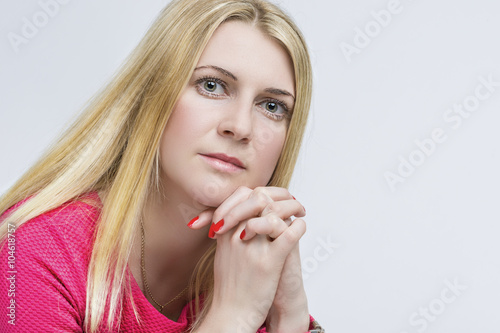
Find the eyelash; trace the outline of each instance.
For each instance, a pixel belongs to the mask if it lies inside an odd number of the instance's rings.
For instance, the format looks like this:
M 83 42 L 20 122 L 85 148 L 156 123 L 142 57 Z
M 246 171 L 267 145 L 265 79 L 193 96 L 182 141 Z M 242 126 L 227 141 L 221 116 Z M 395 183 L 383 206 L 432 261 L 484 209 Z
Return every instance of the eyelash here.
M 222 87 L 226 92 L 227 88 L 225 82 L 218 78 L 209 76 L 204 76 L 197 80 L 196 81 L 195 83 L 198 90 L 201 94 L 216 98 L 220 98 L 220 95 L 218 94 L 213 93 L 204 89 L 199 85 L 201 84 L 210 81 L 212 81 L 222 86 Z
M 195 81 L 196 88 L 200 94 L 215 98 L 221 98 L 220 94 L 216 94 L 206 90 L 200 84 L 210 81 L 212 81 L 220 85 L 227 92 L 227 87 L 226 83 L 222 80 L 216 77 L 208 76 L 204 76 Z M 264 112 L 270 117 L 276 120 L 281 120 L 286 118 L 290 118 L 290 110 L 288 106 L 282 101 L 272 98 L 268 98 L 259 103 L 259 104 L 272 102 L 277 104 L 284 109 L 284 114 L 276 114 L 268 111 L 264 109 Z
M 289 109 L 285 103 L 279 100 L 271 98 L 270 98 L 263 100 L 259 105 L 263 103 L 268 103 L 270 102 L 275 103 L 282 107 L 284 109 L 284 113 L 282 114 L 277 114 L 264 110 L 268 115 L 274 119 L 279 120 L 290 117 L 290 113 Z

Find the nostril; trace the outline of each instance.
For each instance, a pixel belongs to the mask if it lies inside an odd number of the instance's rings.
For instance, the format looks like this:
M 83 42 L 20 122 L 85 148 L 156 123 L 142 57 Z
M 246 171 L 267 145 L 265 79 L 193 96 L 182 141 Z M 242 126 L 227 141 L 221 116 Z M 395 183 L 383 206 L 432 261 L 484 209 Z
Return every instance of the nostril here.
M 225 124 L 226 125 L 221 125 L 218 127 L 218 131 L 219 135 L 236 140 L 240 141 L 249 142 L 251 138 L 251 129 L 243 127 L 239 127 L 235 125 L 231 125 Z

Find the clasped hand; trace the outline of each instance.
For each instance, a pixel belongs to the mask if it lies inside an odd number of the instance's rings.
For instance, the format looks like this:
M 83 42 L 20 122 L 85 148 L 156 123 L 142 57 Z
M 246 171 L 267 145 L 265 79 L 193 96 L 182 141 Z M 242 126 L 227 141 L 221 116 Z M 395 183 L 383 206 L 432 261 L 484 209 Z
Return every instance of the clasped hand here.
M 302 278 L 298 242 L 306 230 L 306 223 L 301 217 L 305 217 L 305 208 L 285 188 L 273 187 L 258 187 L 254 189 L 240 187 L 215 210 L 211 209 L 202 212 L 196 222 L 191 228 L 200 229 L 211 223 L 209 236 L 217 240 L 217 244 L 214 265 L 214 294 L 212 303 L 207 316 L 207 327 L 221 329 L 232 327 L 232 331 L 255 333 L 265 321 L 267 332 L 304 332 L 308 330 L 309 322 L 309 313 Z M 224 327 L 218 325 L 222 320 Z

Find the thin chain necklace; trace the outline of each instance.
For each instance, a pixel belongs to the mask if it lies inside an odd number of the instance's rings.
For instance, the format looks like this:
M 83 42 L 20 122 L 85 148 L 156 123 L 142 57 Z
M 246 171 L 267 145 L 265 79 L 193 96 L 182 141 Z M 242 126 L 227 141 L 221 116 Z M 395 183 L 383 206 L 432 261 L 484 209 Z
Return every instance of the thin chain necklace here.
M 141 267 L 143 283 L 147 292 L 151 299 L 159 308 L 160 313 L 162 313 L 163 309 L 174 301 L 178 299 L 180 296 L 186 292 L 189 286 L 186 286 L 182 291 L 169 301 L 163 305 L 156 301 L 151 292 L 146 278 L 145 259 L 144 251 L 145 243 L 145 235 L 144 228 L 142 220 L 141 221 L 141 233 L 142 237 L 141 248 Z

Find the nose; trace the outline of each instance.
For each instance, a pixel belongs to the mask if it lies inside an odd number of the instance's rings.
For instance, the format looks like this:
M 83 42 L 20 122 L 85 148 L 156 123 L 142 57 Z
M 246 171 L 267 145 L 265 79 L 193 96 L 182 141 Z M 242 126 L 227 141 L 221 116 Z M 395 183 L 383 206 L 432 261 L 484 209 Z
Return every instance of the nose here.
M 227 109 L 218 126 L 218 132 L 220 136 L 231 138 L 238 141 L 248 142 L 252 139 L 253 129 L 253 103 L 247 103 L 235 103 Z

